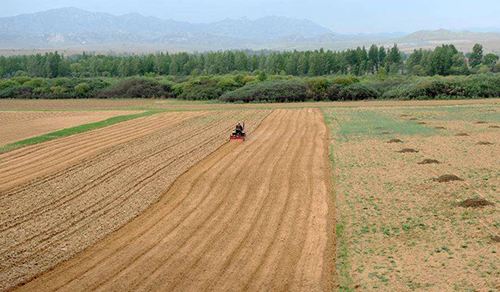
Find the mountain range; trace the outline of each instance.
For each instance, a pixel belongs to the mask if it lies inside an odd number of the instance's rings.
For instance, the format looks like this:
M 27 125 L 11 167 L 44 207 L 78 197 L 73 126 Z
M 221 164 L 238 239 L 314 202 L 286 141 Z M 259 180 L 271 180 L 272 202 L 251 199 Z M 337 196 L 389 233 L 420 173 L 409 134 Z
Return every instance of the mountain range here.
M 473 32 L 469 31 L 457 32 L 448 30 L 422 31 L 409 34 L 400 33 L 344 35 L 338 34 L 327 28 L 308 20 L 274 16 L 265 17 L 253 20 L 245 18 L 237 19 L 228 19 L 211 23 L 192 23 L 145 16 L 135 13 L 117 16 L 106 13 L 91 12 L 75 8 L 63 8 L 34 13 L 0 18 L 0 51 L 36 50 L 111 51 L 132 53 L 154 51 L 200 51 L 230 49 L 240 49 L 299 50 L 324 48 L 329 49 L 343 49 L 372 44 L 387 45 L 398 43 L 404 51 L 420 47 L 426 48 L 435 46 L 441 43 L 452 43 L 463 50 L 469 50 L 475 42 L 483 43 L 487 51 L 500 51 L 500 30 L 493 32 Z

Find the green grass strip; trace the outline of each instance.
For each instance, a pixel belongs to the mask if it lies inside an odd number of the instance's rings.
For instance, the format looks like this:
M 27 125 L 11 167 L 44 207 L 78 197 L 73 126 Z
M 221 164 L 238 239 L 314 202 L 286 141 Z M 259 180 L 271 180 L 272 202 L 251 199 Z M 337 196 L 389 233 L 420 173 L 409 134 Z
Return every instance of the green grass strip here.
M 155 110 L 157 111 L 146 111 L 141 113 L 117 116 L 109 118 L 105 120 L 64 129 L 19 141 L 2 146 L 0 146 L 0 153 L 4 153 L 10 151 L 23 147 L 53 140 L 59 138 L 65 137 L 101 128 L 116 124 L 122 122 L 138 118 L 152 115 L 161 111 Z
M 339 291 L 354 291 L 352 278 L 350 272 L 350 264 L 348 247 L 347 242 L 347 237 L 345 231 L 346 225 L 344 215 L 346 214 L 340 214 L 336 212 L 336 250 L 335 254 L 336 276 L 336 281 L 339 285 Z M 335 188 L 336 184 L 335 171 L 336 164 L 335 162 L 334 147 L 333 142 L 330 142 L 329 149 L 329 155 L 332 171 L 332 184 L 334 187 L 331 194 L 338 205 L 338 197 Z M 322 109 L 324 119 L 330 131 L 330 138 L 337 137 L 335 129 L 335 120 L 332 113 Z

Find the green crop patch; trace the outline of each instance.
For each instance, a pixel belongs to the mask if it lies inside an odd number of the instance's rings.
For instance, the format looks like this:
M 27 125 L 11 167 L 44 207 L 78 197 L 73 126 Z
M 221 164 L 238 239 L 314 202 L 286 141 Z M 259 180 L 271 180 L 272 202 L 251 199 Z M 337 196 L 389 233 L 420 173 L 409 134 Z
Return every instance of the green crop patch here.
M 419 124 L 418 121 L 403 120 L 394 118 L 384 112 L 368 110 L 353 109 L 351 110 L 336 110 L 326 111 L 327 119 L 332 119 L 336 120 L 338 124 L 337 137 L 340 141 L 346 141 L 354 139 L 375 138 L 386 138 L 395 135 L 432 135 L 436 133 L 435 129 Z

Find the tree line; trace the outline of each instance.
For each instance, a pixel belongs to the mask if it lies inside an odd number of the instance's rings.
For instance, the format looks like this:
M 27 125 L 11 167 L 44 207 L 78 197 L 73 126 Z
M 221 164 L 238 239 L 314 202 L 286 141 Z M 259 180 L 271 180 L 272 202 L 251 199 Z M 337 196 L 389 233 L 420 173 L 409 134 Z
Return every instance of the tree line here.
M 377 74 L 397 75 L 398 74 L 424 76 L 443 75 L 467 75 L 477 73 L 500 72 L 499 56 L 495 54 L 484 54 L 481 44 L 476 44 L 470 54 L 461 53 L 452 45 L 443 45 L 431 50 L 420 49 L 408 54 L 401 52 L 397 45 L 387 48 L 375 45 L 368 48 L 362 47 L 340 51 L 325 50 L 272 52 L 266 51 L 225 51 L 201 53 L 164 53 L 122 56 L 87 54 L 64 56 L 57 52 L 32 55 L 0 57 L 0 77 L 6 78 L 20 76 L 52 78 L 59 77 L 116 77 L 169 75 L 174 76 L 218 75 L 242 72 L 276 75 L 306 76 L 351 75 L 359 76 Z

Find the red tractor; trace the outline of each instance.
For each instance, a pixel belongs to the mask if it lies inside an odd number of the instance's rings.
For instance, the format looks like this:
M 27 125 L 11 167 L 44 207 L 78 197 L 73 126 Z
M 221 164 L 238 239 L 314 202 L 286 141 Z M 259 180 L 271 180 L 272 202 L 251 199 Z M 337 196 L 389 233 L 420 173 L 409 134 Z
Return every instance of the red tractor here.
M 243 123 L 238 123 L 235 128 L 235 129 L 231 135 L 230 138 L 230 140 L 237 140 L 244 141 L 246 136 L 245 129 L 245 124 Z

